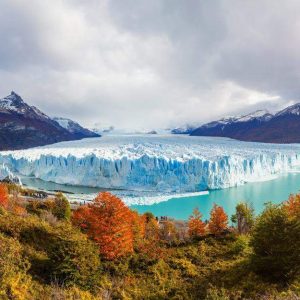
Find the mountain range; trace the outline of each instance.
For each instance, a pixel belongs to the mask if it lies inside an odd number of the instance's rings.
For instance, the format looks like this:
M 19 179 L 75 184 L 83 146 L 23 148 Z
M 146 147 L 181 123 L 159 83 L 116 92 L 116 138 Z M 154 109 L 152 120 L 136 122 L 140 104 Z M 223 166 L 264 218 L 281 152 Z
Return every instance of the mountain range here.
M 29 148 L 63 141 L 76 140 L 88 137 L 98 137 L 101 136 L 82 127 L 77 123 L 71 120 L 62 118 L 51 118 L 34 106 L 27 105 L 19 95 L 12 91 L 11 94 L 0 100 L 0 150 L 11 150 Z
M 234 117 L 227 117 L 216 121 L 210 122 L 199 127 L 191 129 L 189 132 L 184 132 L 194 136 L 210 136 L 227 137 L 239 140 L 270 143 L 300 143 L 300 103 L 297 103 L 282 110 L 274 114 L 272 114 L 265 110 L 259 110 L 246 115 Z

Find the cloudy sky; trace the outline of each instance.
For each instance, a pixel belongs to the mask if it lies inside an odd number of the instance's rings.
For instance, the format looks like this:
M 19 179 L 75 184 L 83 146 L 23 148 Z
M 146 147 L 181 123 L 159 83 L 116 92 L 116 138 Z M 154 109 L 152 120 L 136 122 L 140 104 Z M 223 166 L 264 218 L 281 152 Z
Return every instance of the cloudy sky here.
M 29 104 L 37 106 L 47 114 L 72 118 L 88 126 L 96 124 L 139 129 L 175 126 L 187 123 L 200 123 L 226 115 L 243 113 L 264 107 L 273 111 L 300 100 L 300 0 L 232 0 L 228 1 L 216 0 L 88 0 L 0 0 L 0 96 L 5 96 L 13 90 L 20 94 Z

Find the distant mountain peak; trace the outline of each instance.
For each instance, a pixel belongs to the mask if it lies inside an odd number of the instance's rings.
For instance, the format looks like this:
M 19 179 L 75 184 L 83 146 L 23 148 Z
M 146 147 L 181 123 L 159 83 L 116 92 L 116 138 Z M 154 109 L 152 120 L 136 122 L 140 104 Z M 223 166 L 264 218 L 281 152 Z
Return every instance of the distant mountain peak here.
M 9 95 L 3 98 L 6 99 L 19 103 L 25 103 L 21 96 L 20 96 L 16 93 L 13 91 L 11 91 L 10 95 Z
M 10 95 L 0 99 L 0 150 L 19 149 L 43 145 L 70 140 L 76 140 L 89 137 L 93 137 L 100 136 L 80 126 L 78 123 L 71 121 L 69 128 L 65 128 L 42 112 L 37 107 L 28 105 L 16 92 L 11 91 Z
M 295 115 L 299 116 L 300 114 L 300 103 L 295 103 L 297 104 L 294 104 L 282 110 L 277 113 L 276 112 L 276 116 L 293 115 Z
M 268 112 L 270 111 L 264 110 L 257 110 L 253 112 L 240 117 L 236 120 L 239 122 L 242 122 L 249 121 L 253 119 L 268 119 L 273 116 L 273 115 Z
M 13 91 L 10 94 L 2 99 L 0 99 L 0 109 L 1 111 L 14 112 L 24 113 L 26 107 L 29 107 L 23 100 L 20 96 Z
M 16 96 L 20 98 L 21 98 L 16 92 L 12 91 L 11 91 L 10 95 L 12 96 Z
M 300 125 L 300 103 L 296 103 L 278 112 L 274 115 L 265 110 L 259 110 L 243 116 L 231 118 L 226 118 L 203 125 L 194 130 L 190 135 L 199 136 L 212 136 L 227 137 L 247 141 L 267 142 L 278 143 L 300 143 L 300 137 L 299 131 Z

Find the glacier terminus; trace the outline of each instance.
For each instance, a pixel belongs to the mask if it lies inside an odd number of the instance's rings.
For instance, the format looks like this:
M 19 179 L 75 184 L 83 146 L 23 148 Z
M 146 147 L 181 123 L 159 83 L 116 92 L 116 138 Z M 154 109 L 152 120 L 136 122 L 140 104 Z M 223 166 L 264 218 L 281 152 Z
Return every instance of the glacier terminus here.
M 239 185 L 249 182 L 267 180 L 275 177 L 285 172 L 297 172 L 300 168 L 300 144 L 290 144 L 286 145 L 243 142 L 225 138 L 198 137 L 171 135 L 108 135 L 100 138 L 93 138 L 76 141 L 63 142 L 46 146 L 22 150 L 0 152 L 0 163 L 4 172 L 0 173 L 31 176 L 47 181 L 51 181 L 56 183 L 113 189 L 171 192 L 177 193 L 184 192 L 195 192 L 213 189 L 220 189 Z

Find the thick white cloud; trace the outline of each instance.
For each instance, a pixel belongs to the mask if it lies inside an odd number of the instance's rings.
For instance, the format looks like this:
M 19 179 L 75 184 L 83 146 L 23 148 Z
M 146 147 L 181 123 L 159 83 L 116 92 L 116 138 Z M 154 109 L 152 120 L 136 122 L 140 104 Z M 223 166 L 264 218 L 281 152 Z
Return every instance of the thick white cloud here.
M 272 0 L 254 1 L 154 0 L 148 1 L 118 0 L 54 0 L 48 1 L 0 0 L 0 95 L 4 96 L 14 89 L 30 103 L 39 107 L 48 114 L 71 117 L 87 125 L 99 123 L 137 129 L 176 126 L 185 123 L 204 122 L 224 115 L 246 112 L 259 108 L 276 109 L 299 100 L 300 58 L 300 22 L 298 17 L 300 2 L 295 0 L 280 1 Z

